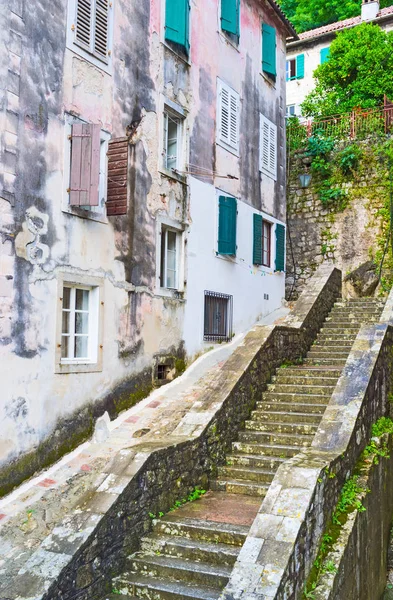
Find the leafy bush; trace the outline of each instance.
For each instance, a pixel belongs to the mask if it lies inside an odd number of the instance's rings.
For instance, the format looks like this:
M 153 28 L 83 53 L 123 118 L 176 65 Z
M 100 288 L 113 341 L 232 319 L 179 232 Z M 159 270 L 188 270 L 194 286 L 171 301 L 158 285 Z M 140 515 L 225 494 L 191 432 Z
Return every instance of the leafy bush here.
M 360 147 L 355 144 L 351 144 L 345 148 L 337 154 L 337 160 L 339 167 L 341 171 L 344 175 L 349 175 L 355 171 L 358 167 L 362 155 L 362 151 Z

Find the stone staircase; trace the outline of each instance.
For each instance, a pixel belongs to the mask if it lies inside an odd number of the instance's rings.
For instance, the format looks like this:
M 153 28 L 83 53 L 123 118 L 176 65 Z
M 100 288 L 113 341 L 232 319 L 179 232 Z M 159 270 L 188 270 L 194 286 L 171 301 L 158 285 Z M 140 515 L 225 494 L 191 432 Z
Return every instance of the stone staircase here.
M 144 598 L 153 600 L 214 599 L 219 597 L 228 580 L 234 563 L 260 505 L 278 468 L 282 462 L 298 453 L 302 448 L 310 446 L 357 334 L 361 325 L 378 321 L 383 308 L 383 301 L 365 298 L 336 302 L 324 325 L 302 364 L 296 365 L 282 365 L 278 370 L 234 443 L 224 466 L 219 467 L 217 478 L 211 482 L 211 490 L 204 498 L 173 512 L 154 522 L 152 534 L 142 539 L 141 551 L 129 557 L 126 572 L 113 580 L 113 594 L 106 597 L 110 600 Z M 240 504 L 238 494 L 244 495 Z

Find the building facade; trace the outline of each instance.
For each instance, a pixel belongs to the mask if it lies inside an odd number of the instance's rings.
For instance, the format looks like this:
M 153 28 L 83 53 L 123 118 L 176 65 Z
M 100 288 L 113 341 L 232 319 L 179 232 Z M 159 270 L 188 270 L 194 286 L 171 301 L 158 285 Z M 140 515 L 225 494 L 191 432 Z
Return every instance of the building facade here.
M 327 60 L 329 55 L 329 47 L 338 32 L 355 26 L 365 22 L 371 22 L 377 24 L 386 31 L 393 29 L 393 5 L 380 10 L 379 1 L 371 0 L 363 0 L 359 16 L 340 21 L 299 34 L 298 39 L 289 41 L 287 45 L 286 77 L 287 83 L 287 101 L 286 112 L 287 116 L 301 116 L 301 105 L 305 98 L 315 88 L 315 81 L 313 75 L 316 68 Z
M 2 82 L 0 192 L 0 325 L 2 397 L 0 403 L 0 471 L 4 492 L 44 464 L 48 464 L 90 434 L 95 419 L 107 409 L 112 416 L 144 396 L 155 383 L 172 378 L 184 362 L 214 342 L 227 340 L 279 306 L 284 295 L 285 240 L 285 38 L 295 33 L 273 0 L 155 0 L 130 3 L 125 0 L 37 0 L 33 10 L 26 0 L 12 0 L 0 9 L 3 52 L 0 67 Z

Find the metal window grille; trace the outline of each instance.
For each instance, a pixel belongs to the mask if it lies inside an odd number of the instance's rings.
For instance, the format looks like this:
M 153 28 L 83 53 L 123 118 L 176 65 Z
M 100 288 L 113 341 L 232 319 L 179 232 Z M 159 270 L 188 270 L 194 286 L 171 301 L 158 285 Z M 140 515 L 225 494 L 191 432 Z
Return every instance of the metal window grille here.
M 228 341 L 232 338 L 233 318 L 233 296 L 205 290 L 204 319 L 204 341 Z

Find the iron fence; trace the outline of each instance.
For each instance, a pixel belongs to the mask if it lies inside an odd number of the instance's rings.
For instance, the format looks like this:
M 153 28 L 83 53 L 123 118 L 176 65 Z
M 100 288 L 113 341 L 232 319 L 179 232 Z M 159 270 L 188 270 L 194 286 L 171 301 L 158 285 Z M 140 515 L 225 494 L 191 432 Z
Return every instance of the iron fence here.
M 233 330 L 233 296 L 205 290 L 204 294 L 205 298 L 204 303 L 204 341 L 228 341 L 232 338 Z

